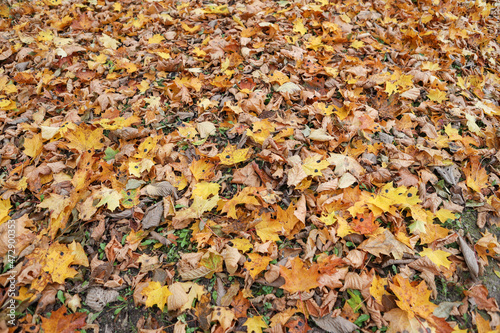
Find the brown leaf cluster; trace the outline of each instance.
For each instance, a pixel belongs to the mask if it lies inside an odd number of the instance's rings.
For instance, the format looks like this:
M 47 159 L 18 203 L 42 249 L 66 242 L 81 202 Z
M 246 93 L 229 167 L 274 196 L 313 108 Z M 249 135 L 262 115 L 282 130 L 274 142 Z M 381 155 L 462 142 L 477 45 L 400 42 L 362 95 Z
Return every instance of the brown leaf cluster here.
M 500 203 L 500 147 L 499 7 L 491 1 L 462 2 L 455 0 L 392 1 L 264 0 L 206 2 L 162 0 L 79 1 L 61 0 L 23 1 L 7 0 L 0 4 L 0 148 L 1 158 L 0 253 L 4 258 L 0 284 L 7 289 L 10 270 L 16 273 L 18 323 L 23 331 L 64 332 L 102 329 L 112 312 L 119 318 L 130 312 L 141 332 L 184 332 L 188 327 L 198 331 L 305 332 L 320 329 L 337 332 L 407 331 L 462 332 L 475 328 L 482 333 L 500 329 L 498 293 L 494 294 L 482 277 L 486 272 L 498 274 Z M 438 301 L 443 290 L 455 285 L 454 302 Z M 0 313 L 0 327 L 8 329 L 8 311 Z M 9 225 L 15 229 L 16 244 L 9 248 Z M 103 311 L 96 319 L 84 316 L 84 310 Z M 477 214 L 473 232 L 470 222 L 464 217 Z

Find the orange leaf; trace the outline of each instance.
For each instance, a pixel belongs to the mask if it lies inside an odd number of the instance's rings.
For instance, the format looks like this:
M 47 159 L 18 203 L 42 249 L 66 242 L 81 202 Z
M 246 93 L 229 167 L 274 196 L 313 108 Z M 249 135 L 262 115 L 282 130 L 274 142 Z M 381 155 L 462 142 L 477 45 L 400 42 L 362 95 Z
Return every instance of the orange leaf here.
M 404 278 L 400 275 L 396 275 L 394 278 L 395 283 L 390 283 L 391 289 L 398 298 L 396 302 L 399 308 L 407 312 L 409 318 L 413 318 L 416 314 L 420 317 L 425 318 L 432 313 L 437 306 L 429 301 L 429 299 L 431 292 L 427 287 L 425 281 L 422 281 L 415 287 L 410 283 L 408 279 Z
M 318 267 L 316 263 L 309 268 L 307 268 L 299 257 L 295 257 L 295 258 L 291 260 L 291 269 L 288 269 L 283 266 L 280 266 L 280 270 L 281 276 L 285 279 L 286 283 L 281 287 L 292 294 L 301 291 L 308 291 L 319 286 L 317 280 L 319 276 Z
M 247 261 L 244 264 L 245 269 L 249 272 L 250 276 L 254 279 L 261 272 L 266 269 L 269 263 L 272 259 L 270 257 L 266 256 L 262 256 L 256 253 L 250 253 L 249 252 Z
M 375 220 L 372 212 L 368 213 L 370 214 L 359 214 L 353 219 L 353 223 L 351 225 L 353 230 L 354 230 L 364 235 L 373 233 L 374 231 L 378 229 L 379 225 Z
M 85 321 L 86 319 L 86 313 L 77 313 L 66 315 L 67 311 L 66 307 L 63 306 L 56 311 L 52 312 L 50 318 L 46 318 L 42 317 L 42 328 L 45 333 L 72 333 L 86 325 Z
M 479 156 L 470 156 L 470 162 L 466 168 L 464 169 L 464 173 L 466 177 L 466 182 L 467 186 L 477 192 L 481 192 L 481 188 L 486 188 L 488 185 L 488 176 L 485 169 L 481 167 L 480 161 L 479 160 Z

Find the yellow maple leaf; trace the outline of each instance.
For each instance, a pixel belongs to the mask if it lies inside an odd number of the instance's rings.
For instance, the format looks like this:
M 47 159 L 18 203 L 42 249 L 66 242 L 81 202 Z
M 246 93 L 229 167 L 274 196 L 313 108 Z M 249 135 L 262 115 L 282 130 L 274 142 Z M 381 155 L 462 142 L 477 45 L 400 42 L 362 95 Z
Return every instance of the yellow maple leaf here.
M 0 110 L 4 111 L 13 110 L 17 108 L 16 102 L 9 99 L 4 99 L 0 100 Z
M 155 34 L 154 36 L 148 39 L 148 44 L 158 44 L 162 42 L 162 41 L 166 39 L 160 34 Z
M 485 168 L 482 167 L 478 156 L 472 156 L 467 166 L 464 170 L 464 173 L 466 177 L 466 183 L 468 187 L 477 192 L 481 192 L 481 188 L 486 188 L 488 185 L 488 175 L 486 172 Z
M 246 322 L 243 324 L 248 327 L 247 328 L 247 332 L 250 333 L 254 332 L 257 333 L 262 333 L 262 328 L 267 328 L 268 326 L 264 321 L 262 316 L 255 316 L 251 318 L 247 318 Z
M 106 204 L 108 209 L 111 211 L 113 211 L 120 206 L 120 201 L 122 198 L 122 194 L 116 190 L 104 188 L 101 191 L 101 198 L 99 202 L 97 203 L 96 207 L 98 207 L 102 206 Z
M 303 162 L 302 167 L 303 168 L 305 173 L 309 176 L 322 176 L 322 172 L 321 171 L 327 168 L 330 164 L 327 160 L 323 160 L 321 155 L 317 154 L 315 154 L 315 155 L 307 157 Z
M 0 199 L 0 225 L 4 223 L 9 220 L 10 216 L 7 214 L 10 212 L 10 208 L 12 208 L 12 206 L 10 200 L 6 200 Z
M 98 128 L 92 131 L 89 125 L 82 123 L 79 127 L 72 131 L 65 134 L 64 137 L 68 142 L 68 143 L 63 144 L 70 149 L 75 149 L 80 152 L 85 151 L 92 149 L 96 149 L 95 150 L 104 148 L 104 142 L 105 138 L 103 134 L 103 128 Z
M 52 31 L 48 30 L 44 31 L 40 31 L 37 37 L 37 40 L 42 41 L 51 41 L 54 39 L 54 35 Z
M 167 60 L 171 58 L 170 54 L 167 52 L 166 52 L 159 51 L 155 53 L 162 58 L 162 59 Z
M 343 15 L 340 15 L 340 17 L 344 22 L 349 23 L 351 22 L 351 18 L 345 14 L 341 14 Z
M 208 159 L 202 159 L 192 162 L 189 168 L 193 175 L 198 181 L 203 180 L 209 180 L 213 177 L 215 176 L 214 169 L 215 169 L 215 165 L 207 160 Z
M 235 248 L 244 253 L 249 251 L 249 250 L 253 248 L 253 246 L 249 239 L 243 238 L 235 238 L 231 240 Z
M 172 294 L 169 290 L 167 286 L 162 286 L 159 282 L 155 281 L 151 281 L 146 288 L 144 288 L 141 292 L 142 295 L 147 297 L 146 302 L 146 307 L 151 307 L 156 304 L 160 310 L 163 311 L 168 298 Z
M 72 278 L 76 276 L 78 272 L 74 269 L 70 267 L 74 259 L 74 255 L 73 255 L 71 250 L 66 246 L 57 242 L 55 242 L 48 250 L 45 264 L 43 270 L 51 275 L 52 281 L 56 283 L 63 284 L 66 278 Z
M 183 122 L 178 129 L 178 132 L 181 137 L 189 139 L 193 139 L 198 133 L 194 125 L 192 124 Z
M 306 32 L 307 34 L 307 28 L 304 26 L 303 21 L 302 19 L 298 19 L 294 21 L 293 31 L 296 32 L 301 33 L 299 34 L 304 35 Z
M 356 232 L 354 231 L 346 220 L 340 216 L 337 216 L 337 223 L 338 223 L 336 232 L 338 236 L 343 238 L 344 237 L 350 234 L 352 234 Z
M 390 283 L 391 289 L 398 299 L 396 302 L 400 309 L 406 311 L 409 318 L 413 318 L 416 315 L 423 318 L 427 318 L 431 314 L 437 306 L 429 301 L 429 299 L 431 292 L 427 287 L 425 281 L 422 281 L 414 288 L 407 279 L 398 274 L 393 279 L 395 283 Z
M 244 264 L 245 269 L 249 272 L 250 276 L 254 279 L 261 272 L 266 269 L 269 263 L 272 259 L 268 256 L 262 256 L 257 253 L 250 253 L 249 252 L 247 261 Z
M 398 92 L 398 86 L 396 84 L 389 81 L 387 81 L 386 84 L 386 89 L 384 91 L 390 96 L 394 93 Z
M 201 27 L 201 25 L 196 25 L 193 27 L 192 28 L 187 25 L 186 23 L 182 22 L 181 23 L 181 27 L 187 32 L 191 34 L 192 34 L 198 31 Z
M 264 120 L 253 123 L 253 130 L 247 129 L 247 135 L 257 142 L 257 143 L 261 144 L 266 140 L 264 139 L 268 138 L 275 129 L 275 125 L 270 122 L 266 119 L 264 119 Z
M 42 136 L 39 132 L 38 134 L 36 134 L 31 138 L 26 138 L 24 141 L 24 146 L 25 148 L 24 153 L 28 156 L 34 158 L 38 156 L 42 151 L 43 147 L 43 143 Z
M 469 131 L 470 131 L 481 137 L 485 135 L 484 134 L 481 128 L 477 125 L 475 116 L 469 113 L 466 113 L 465 116 L 467 120 L 467 124 Z
M 314 105 L 316 109 L 320 111 L 322 115 L 327 116 L 329 116 L 335 112 L 333 112 L 334 108 L 334 105 L 327 106 L 325 103 L 321 102 L 316 102 Z
M 285 83 L 290 82 L 290 80 L 288 76 L 280 71 L 275 71 L 269 75 L 270 81 L 273 82 L 277 82 L 280 86 L 284 84 Z
M 253 187 L 246 187 L 235 196 L 224 204 L 222 211 L 223 213 L 227 213 L 228 217 L 236 218 L 236 205 L 241 204 L 245 204 L 260 205 L 259 201 L 256 197 L 256 192 L 260 189 Z
M 192 50 L 192 52 L 198 57 L 204 57 L 206 54 L 206 52 L 197 47 Z
M 376 301 L 380 304 L 384 304 L 382 303 L 382 299 L 383 295 L 389 295 L 389 294 L 386 289 L 387 289 L 388 285 L 388 280 L 387 278 L 383 278 L 375 274 L 375 275 L 372 282 L 370 286 L 370 295 L 374 297 Z
M 120 42 L 105 34 L 102 35 L 102 36 L 98 38 L 100 43 L 106 48 L 109 49 L 115 50 L 117 49 Z
M 133 116 L 126 118 L 122 117 L 118 117 L 113 119 L 102 118 L 97 120 L 92 124 L 97 124 L 107 130 L 113 130 L 120 129 L 122 128 L 131 126 L 132 124 L 140 122 L 141 120 L 142 119 L 137 116 Z M 57 131 L 59 131 L 59 128 L 57 128 Z
M 207 199 L 211 196 L 217 194 L 221 187 L 222 186 L 216 183 L 207 182 L 203 181 L 195 185 L 195 187 L 192 193 L 192 197 L 193 199 L 196 195 L 197 196 L 203 199 Z
M 423 70 L 436 71 L 441 70 L 441 66 L 440 68 L 439 64 L 427 61 L 422 63 L 422 68 Z
M 220 164 L 227 165 L 233 165 L 244 161 L 248 159 L 249 155 L 250 148 L 241 149 L 237 149 L 235 145 L 229 145 L 225 147 L 224 151 L 218 154 L 217 156 L 218 156 L 220 160 Z
M 151 153 L 156 147 L 159 137 L 157 136 L 153 137 L 147 137 L 139 146 L 137 150 L 137 153 L 133 156 L 136 158 L 142 159 L 151 154 Z
M 365 43 L 363 41 L 359 41 L 357 40 L 351 43 L 351 47 L 356 48 L 354 49 L 358 49 L 365 46 Z
M 128 170 L 130 174 L 139 178 L 141 177 L 141 173 L 145 171 L 148 171 L 154 166 L 154 162 L 149 159 L 145 158 L 137 162 L 133 162 L 133 161 L 129 162 L 128 166 Z
M 209 199 L 204 199 L 198 196 L 195 196 L 192 205 L 188 208 L 178 211 L 175 216 L 174 220 L 188 219 L 193 218 L 200 218 L 203 213 L 211 210 L 216 207 L 220 198 L 218 194 Z
M 106 54 L 104 54 L 102 53 L 98 55 L 93 57 L 93 60 L 98 63 L 100 64 L 104 64 L 106 63 L 108 58 Z
M 439 209 L 435 214 L 435 215 L 440 221 L 442 223 L 446 222 L 449 219 L 455 220 L 456 218 L 455 214 L 451 211 L 447 209 L 441 208 L 443 209 Z
M 443 266 L 447 268 L 449 268 L 452 262 L 447 259 L 451 254 L 447 252 L 440 250 L 433 250 L 429 248 L 424 248 L 419 254 L 423 257 L 427 257 L 435 264 L 439 267 L 439 266 Z
M 255 228 L 258 236 L 262 242 L 273 241 L 280 241 L 279 234 L 282 230 L 282 225 L 276 220 L 272 220 L 267 218 L 257 224 Z
M 440 104 L 441 103 L 445 100 L 447 99 L 446 94 L 447 93 L 438 89 L 430 89 L 430 90 L 427 96 L 430 100 L 436 102 Z
M 71 250 L 71 255 L 75 256 L 74 257 L 73 260 L 71 264 L 74 265 L 81 265 L 87 267 L 89 266 L 89 261 L 87 255 L 84 250 L 82 245 L 73 240 L 73 242 L 68 245 L 69 250 Z

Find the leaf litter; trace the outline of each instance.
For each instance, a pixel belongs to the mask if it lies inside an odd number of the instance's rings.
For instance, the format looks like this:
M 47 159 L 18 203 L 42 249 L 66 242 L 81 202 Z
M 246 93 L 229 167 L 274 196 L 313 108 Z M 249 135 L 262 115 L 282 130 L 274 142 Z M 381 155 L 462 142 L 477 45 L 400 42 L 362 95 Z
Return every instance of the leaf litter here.
M 67 332 L 105 329 L 107 308 L 125 324 L 116 324 L 115 331 L 127 331 L 128 312 L 133 318 L 131 325 L 145 332 L 215 331 L 282 332 L 330 331 L 397 332 L 487 332 L 499 329 L 498 291 L 482 278 L 489 269 L 498 276 L 500 192 L 498 134 L 500 107 L 498 4 L 486 1 L 309 1 L 187 2 L 161 1 L 45 0 L 41 1 L 6 1 L 0 5 L 0 102 L 1 145 L 0 254 L 4 257 L 1 284 L 6 288 L 10 269 L 15 273 L 17 292 L 15 300 L 21 331 Z M 15 260 L 8 260 L 9 220 L 15 220 Z M 463 230 L 468 212 L 477 211 L 477 234 Z M 9 313 L 2 307 L 0 326 L 7 330 Z M 453 302 L 439 298 L 450 289 L 455 293 Z M 87 304 L 79 302 L 86 293 Z

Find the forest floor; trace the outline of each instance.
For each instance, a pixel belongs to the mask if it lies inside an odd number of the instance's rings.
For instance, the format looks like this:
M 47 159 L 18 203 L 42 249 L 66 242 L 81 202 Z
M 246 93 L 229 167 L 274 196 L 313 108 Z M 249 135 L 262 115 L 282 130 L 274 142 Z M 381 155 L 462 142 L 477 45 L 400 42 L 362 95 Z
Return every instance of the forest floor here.
M 7 0 L 0 2 L 0 253 L 1 257 L 0 328 L 2 332 L 273 332 L 479 332 L 497 332 L 500 328 L 500 152 L 499 2 L 442 0 L 302 1 L 44 0 L 37 1 Z

